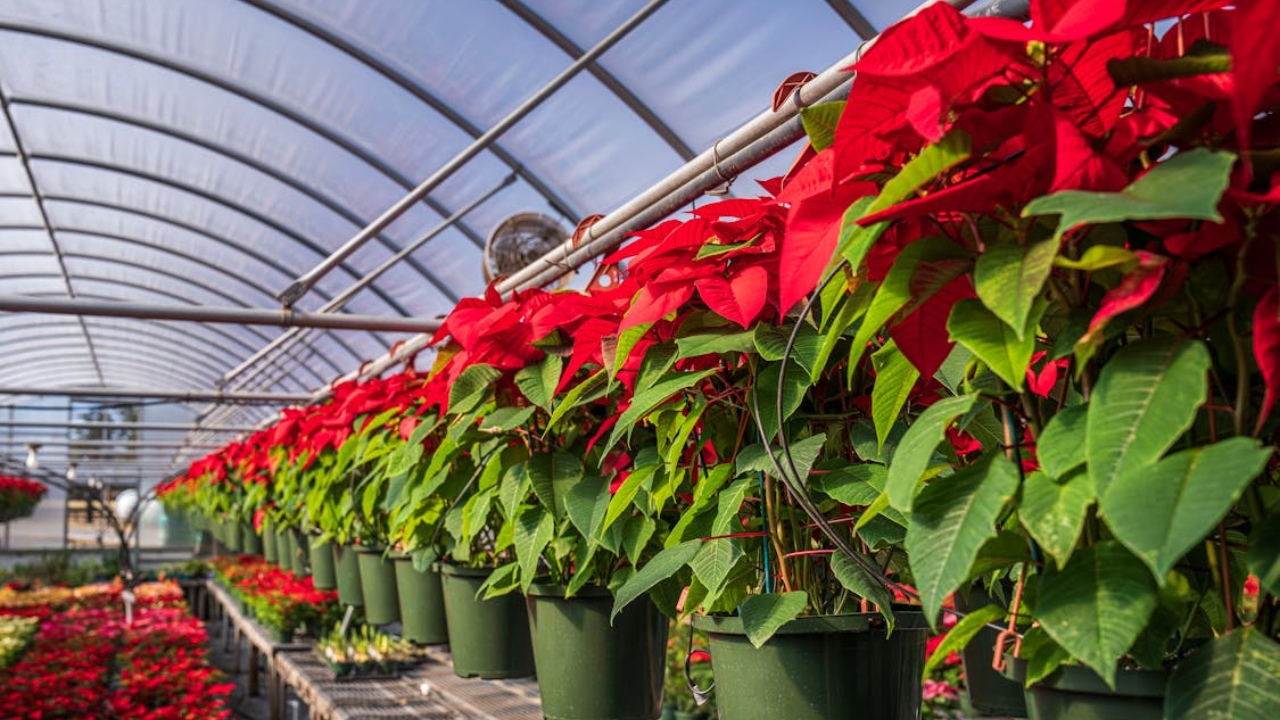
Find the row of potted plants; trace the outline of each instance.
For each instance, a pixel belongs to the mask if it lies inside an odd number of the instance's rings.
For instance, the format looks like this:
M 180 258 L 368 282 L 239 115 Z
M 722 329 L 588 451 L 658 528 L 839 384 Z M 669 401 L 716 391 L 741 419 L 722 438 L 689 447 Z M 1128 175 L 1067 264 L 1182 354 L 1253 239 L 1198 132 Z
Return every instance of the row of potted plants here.
M 310 577 L 299 577 L 289 571 L 285 571 L 259 557 L 247 556 L 213 558 L 210 562 L 216 577 L 240 603 L 242 612 L 249 614 L 268 630 L 276 643 L 291 643 L 296 633 L 303 632 L 318 636 L 340 613 L 335 592 L 316 589 Z
M 47 492 L 47 487 L 40 482 L 24 478 L 0 475 L 0 521 L 7 521 L 30 516 L 40 501 Z
M 12 593 L 0 614 L 1 618 L 43 618 L 28 650 L 14 665 L 0 669 L 0 708 L 31 718 L 99 718 L 220 720 L 228 715 L 224 700 L 233 687 L 217 683 L 217 672 L 207 663 L 207 636 L 201 623 L 188 614 L 180 588 L 174 583 L 150 583 L 135 588 L 136 599 L 132 624 L 126 624 L 121 607 L 121 586 L 114 584 L 91 586 L 72 592 L 33 591 Z
M 994 666 L 1022 682 L 1036 717 L 1077 717 L 1089 703 L 1178 720 L 1221 706 L 1241 719 L 1280 712 L 1280 501 L 1272 408 L 1280 378 L 1280 311 L 1277 307 L 1276 57 L 1263 33 L 1278 4 L 1032 2 L 1032 23 L 964 16 L 940 2 L 887 30 L 859 63 L 850 100 L 804 110 L 810 142 L 787 176 L 763 183 L 764 196 L 719 201 L 640 233 L 601 262 L 587 292 L 528 291 L 463 300 L 442 324 L 433 368 L 339 386 L 323 405 L 288 410 L 274 427 L 207 457 L 164 490 L 166 503 L 236 527 L 286 528 L 285 542 L 334 560 L 340 595 L 344 564 L 363 572 L 365 609 L 376 624 L 435 601 L 436 566 L 458 673 L 486 677 L 537 671 L 548 718 L 658 716 L 668 614 L 708 633 L 719 711 L 728 720 L 770 717 L 918 716 L 928 628 L 956 616 L 946 654 L 967 645 L 969 683 Z M 419 586 L 396 595 L 390 547 Z M 995 704 L 1012 713 L 1028 711 L 1005 684 Z M 1241 603 L 1248 576 L 1262 584 L 1256 604 Z

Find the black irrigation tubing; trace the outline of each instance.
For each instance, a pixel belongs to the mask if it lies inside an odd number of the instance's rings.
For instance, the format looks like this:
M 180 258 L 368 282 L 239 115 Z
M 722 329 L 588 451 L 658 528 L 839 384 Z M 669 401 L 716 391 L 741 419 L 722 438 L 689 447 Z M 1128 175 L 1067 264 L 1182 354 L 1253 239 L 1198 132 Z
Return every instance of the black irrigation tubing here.
M 841 260 L 824 278 L 810 295 L 790 334 L 780 362 L 775 408 L 779 427 L 778 438 L 784 455 L 791 472 L 790 476 L 783 470 L 768 439 L 763 443 L 766 453 L 792 496 L 814 523 L 835 546 L 875 580 L 889 589 L 894 590 L 909 598 L 920 600 L 919 593 L 891 579 L 872 562 L 856 551 L 840 536 L 819 511 L 815 503 L 804 487 L 791 453 L 788 438 L 783 430 L 784 424 L 783 407 L 787 364 L 794 349 L 801 325 L 812 310 L 823 289 L 849 264 L 846 260 Z M 760 435 L 765 436 L 756 384 L 752 382 L 752 398 L 755 409 L 753 413 Z M 969 613 L 945 606 L 941 612 L 952 614 L 959 618 L 965 618 Z M 986 626 L 1003 632 L 1008 629 L 990 621 Z

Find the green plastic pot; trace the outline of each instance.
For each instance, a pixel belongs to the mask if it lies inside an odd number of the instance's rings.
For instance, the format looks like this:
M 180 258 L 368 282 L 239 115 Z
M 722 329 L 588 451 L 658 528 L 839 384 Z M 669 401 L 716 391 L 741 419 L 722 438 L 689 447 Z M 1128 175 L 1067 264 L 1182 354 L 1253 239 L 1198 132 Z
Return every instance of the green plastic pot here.
M 1027 718 L 1027 709 L 1023 689 L 1020 683 L 1011 680 L 992 668 L 992 659 L 999 632 L 986 626 L 965 647 L 962 654 L 967 700 L 974 714 L 987 716 Z M 955 599 L 957 609 L 964 612 L 970 612 L 995 602 L 982 588 L 972 588 L 968 594 L 956 592 Z
M 310 576 L 309 559 L 309 545 L 307 535 L 299 529 L 290 527 L 289 532 L 290 537 L 291 569 L 295 577 L 302 578 Z
M 269 563 L 278 564 L 278 560 L 279 556 L 277 551 L 278 545 L 277 540 L 278 536 L 273 527 L 268 523 L 264 523 L 263 533 L 262 537 L 263 541 L 263 555 L 265 560 Z
M 881 616 L 870 613 L 798 618 L 785 624 L 759 650 L 748 641 L 739 617 L 693 616 L 694 628 L 708 632 L 717 706 L 721 720 L 864 720 L 917 720 L 921 714 L 922 680 L 928 626 L 922 612 L 896 611 L 896 626 L 888 638 Z
M 241 539 L 241 549 L 243 554 L 262 556 L 263 551 L 261 536 L 255 530 L 251 523 L 241 523 L 239 530 Z
M 461 677 L 479 677 L 485 679 L 527 677 L 535 675 L 535 670 L 528 616 L 523 597 L 518 594 L 509 594 L 485 600 L 477 600 L 477 592 L 492 570 L 465 568 L 442 564 L 440 570 L 454 672 Z
M 396 622 L 400 619 L 399 603 L 395 569 L 391 561 L 384 556 L 385 546 L 359 546 L 357 550 L 360 584 L 364 601 L 366 621 L 374 625 L 383 625 Z
M 1112 691 L 1095 672 L 1082 666 L 1064 666 L 1025 690 L 1028 716 L 1034 720 L 1162 720 L 1168 673 L 1156 670 L 1118 670 L 1116 676 L 1116 689 Z M 1025 679 L 1026 661 L 1014 659 L 1008 665 L 1009 677 L 1021 684 Z
M 416 569 L 411 555 L 398 552 L 392 554 L 398 595 L 403 637 L 415 643 L 426 645 L 447 643 L 449 641 L 439 572 L 431 567 L 421 570 Z
M 333 542 L 323 541 L 316 537 L 310 537 L 308 545 L 309 549 L 309 558 L 313 584 L 317 590 L 332 590 L 337 587 L 336 572 L 334 559 Z
M 361 585 L 359 563 L 355 546 L 350 544 L 342 545 L 334 543 L 332 547 L 334 555 L 334 563 L 340 604 L 347 606 L 363 606 L 364 602 Z
M 565 586 L 535 584 L 528 592 L 526 600 L 544 718 L 548 720 L 658 720 L 661 714 L 668 620 L 646 596 L 630 604 L 611 623 L 610 616 L 614 601 L 612 593 L 600 587 L 587 587 L 571 598 L 565 598 Z
M 277 565 L 281 570 L 292 571 L 292 556 L 293 558 L 292 540 L 293 536 L 285 525 L 275 529 L 277 550 Z
M 221 541 L 229 553 L 238 555 L 241 551 L 241 535 L 238 521 L 234 521 L 229 519 L 224 519 L 219 527 Z

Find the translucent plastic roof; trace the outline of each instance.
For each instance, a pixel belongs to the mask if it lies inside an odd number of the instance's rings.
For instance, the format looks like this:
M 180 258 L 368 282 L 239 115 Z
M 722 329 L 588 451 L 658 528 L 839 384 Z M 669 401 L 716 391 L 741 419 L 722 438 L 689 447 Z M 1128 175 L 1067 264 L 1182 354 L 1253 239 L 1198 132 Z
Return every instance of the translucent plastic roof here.
M 647 4 L 635 0 L 0 0 L 0 87 L 6 112 L 0 123 L 0 294 L 263 308 L 279 307 L 275 296 Z M 488 232 L 504 218 L 521 211 L 547 212 L 571 228 L 582 215 L 612 210 L 764 109 L 777 83 L 795 70 L 821 71 L 853 50 L 863 34 L 885 26 L 910 7 L 885 0 L 841 0 L 669 0 L 604 55 L 317 285 L 297 306 L 312 311 L 514 172 L 519 179 L 358 293 L 344 310 L 360 314 L 434 316 L 483 289 L 481 249 Z M 44 315 L 0 314 L 0 385 L 76 385 L 205 389 L 283 331 L 278 328 Z M 386 350 L 402 336 L 391 333 L 311 332 L 292 354 L 245 388 L 294 392 L 316 388 Z M 762 178 L 786 169 L 789 151 L 752 174 Z

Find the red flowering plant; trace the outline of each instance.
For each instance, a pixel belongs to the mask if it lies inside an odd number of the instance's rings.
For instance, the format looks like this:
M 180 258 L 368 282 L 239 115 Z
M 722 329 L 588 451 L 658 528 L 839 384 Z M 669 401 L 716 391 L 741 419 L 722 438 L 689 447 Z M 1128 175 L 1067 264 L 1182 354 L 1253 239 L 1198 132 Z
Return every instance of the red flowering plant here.
M 36 481 L 23 478 L 0 475 L 0 521 L 5 521 L 30 516 L 39 502 L 47 492 L 47 487 Z
M 361 382 L 349 382 L 335 388 L 332 399 L 312 414 L 308 424 L 322 428 L 310 441 L 304 443 L 306 459 L 298 468 L 306 477 L 304 491 L 307 516 L 324 538 L 343 543 L 355 542 L 382 547 L 392 544 L 386 501 L 389 489 L 399 490 L 409 479 L 411 468 L 390 468 L 386 462 L 408 439 L 400 430 L 420 403 L 419 392 L 422 381 L 411 370 L 384 379 L 374 378 Z
M 220 582 L 247 607 L 252 609 L 254 617 L 263 625 L 280 637 L 286 638 L 302 628 L 314 633 L 333 622 L 339 610 L 336 591 L 317 591 L 309 576 L 300 578 L 256 556 L 216 557 L 211 563 Z
M 442 325 L 436 340 L 450 339 L 433 371 L 432 381 L 448 388 L 448 398 L 441 398 L 445 434 L 431 464 L 443 468 L 456 464 L 451 478 L 463 481 L 443 523 L 446 553 L 451 562 L 495 569 L 485 591 L 491 595 L 527 587 L 538 578 L 563 586 L 569 595 L 589 584 L 607 586 L 621 562 L 622 547 L 601 548 L 585 540 L 596 499 L 607 494 L 608 478 L 593 470 L 602 460 L 596 445 L 600 428 L 606 424 L 611 408 L 599 378 L 583 367 L 591 358 L 568 344 L 575 330 L 591 319 L 592 296 L 578 293 L 547 293 L 537 290 L 517 294 L 505 301 L 490 290 L 485 298 L 461 303 Z M 647 536 L 631 544 L 633 553 L 646 552 Z M 558 397 L 573 398 L 572 402 L 556 402 Z
M 951 634 L 969 638 L 984 624 L 1015 615 L 1030 684 L 1065 664 L 1083 664 L 1114 687 L 1118 671 L 1136 667 L 1171 669 L 1166 718 L 1195 717 L 1245 691 L 1266 707 L 1280 707 L 1280 604 L 1274 570 L 1280 558 L 1280 499 L 1272 450 L 1278 425 L 1270 413 L 1280 379 L 1280 319 L 1277 315 L 1276 110 L 1280 47 L 1269 38 L 1280 3 L 1049 1 L 1031 2 L 1032 23 L 968 18 L 941 2 L 888 30 L 860 62 L 848 103 L 823 110 L 839 120 L 782 192 L 790 202 L 777 302 L 815 319 L 821 343 L 849 341 L 851 359 L 896 345 L 911 377 L 947 377 L 957 396 L 934 403 L 909 426 L 892 453 L 882 491 L 864 515 L 893 511 L 905 518 L 909 569 L 931 620 L 949 594 L 978 578 L 1013 603 L 970 615 Z M 997 409 L 1002 443 L 959 452 L 950 433 L 983 405 Z M 1241 588 L 1250 570 L 1263 581 L 1256 612 L 1241 613 Z M 1161 35 L 1152 24 L 1173 17 Z
M 207 661 L 207 636 L 201 623 L 187 612 L 180 588 L 173 583 L 150 583 L 134 588 L 137 597 L 132 624 L 126 626 L 120 606 L 122 588 L 118 585 L 91 586 L 53 595 L 46 591 L 22 594 L 7 607 L 43 608 L 45 618 L 27 653 L 15 665 L 0 670 L 0 707 L 16 718 L 87 718 L 221 720 L 230 715 L 224 700 L 234 686 L 216 683 L 217 673 Z

